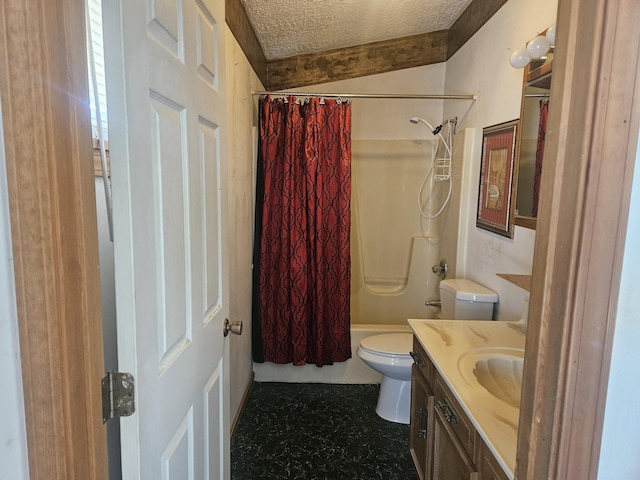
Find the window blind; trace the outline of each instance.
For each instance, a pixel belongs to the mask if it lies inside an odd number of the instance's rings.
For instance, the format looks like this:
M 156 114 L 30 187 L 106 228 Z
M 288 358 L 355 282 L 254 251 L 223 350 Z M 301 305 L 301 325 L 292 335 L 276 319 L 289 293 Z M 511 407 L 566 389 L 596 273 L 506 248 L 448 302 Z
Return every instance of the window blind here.
M 95 71 L 97 82 L 98 96 L 98 100 L 102 125 L 102 135 L 105 142 L 108 138 L 107 119 L 106 86 L 104 60 L 104 51 L 102 21 L 102 11 L 101 0 L 86 0 L 86 8 L 88 9 L 90 38 L 87 38 L 87 42 L 91 42 L 93 49 L 93 66 L 91 63 L 91 58 L 87 47 L 87 53 L 89 69 L 89 83 L 90 103 L 92 127 L 92 135 L 94 139 L 98 139 L 98 130 L 95 100 L 94 102 L 93 82 L 91 78 L 91 71 Z

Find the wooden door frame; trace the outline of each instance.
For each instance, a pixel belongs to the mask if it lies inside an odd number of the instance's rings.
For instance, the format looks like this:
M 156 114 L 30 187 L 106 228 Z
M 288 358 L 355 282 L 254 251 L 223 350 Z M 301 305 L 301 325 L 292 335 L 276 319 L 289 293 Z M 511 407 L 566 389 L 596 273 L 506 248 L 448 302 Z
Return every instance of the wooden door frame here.
M 556 50 L 536 241 L 525 362 L 523 397 L 521 408 L 516 475 L 517 479 L 595 479 L 597 475 L 617 304 L 640 119 L 640 35 L 636 26 L 640 23 L 640 7 L 636 0 L 559 0 Z
M 106 431 L 101 419 L 101 378 L 104 374 L 97 232 L 85 42 L 85 12 L 83 0 L 3 0 L 0 4 L 0 81 L 16 291 L 30 479 L 107 479 Z

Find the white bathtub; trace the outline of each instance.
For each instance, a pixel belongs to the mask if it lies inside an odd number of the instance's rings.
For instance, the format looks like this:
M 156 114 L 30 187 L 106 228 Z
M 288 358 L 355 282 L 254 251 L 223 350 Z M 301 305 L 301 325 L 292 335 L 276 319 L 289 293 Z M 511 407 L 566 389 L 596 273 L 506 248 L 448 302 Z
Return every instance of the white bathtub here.
M 351 324 L 351 338 L 352 358 L 347 361 L 321 367 L 313 365 L 295 366 L 291 364 L 280 365 L 267 362 L 263 363 L 254 363 L 255 381 L 264 382 L 317 383 L 367 384 L 372 383 L 380 383 L 382 376 L 364 363 L 357 355 L 357 349 L 361 340 L 368 336 L 385 333 L 404 332 L 411 333 L 409 325 L 386 325 L 364 324 Z

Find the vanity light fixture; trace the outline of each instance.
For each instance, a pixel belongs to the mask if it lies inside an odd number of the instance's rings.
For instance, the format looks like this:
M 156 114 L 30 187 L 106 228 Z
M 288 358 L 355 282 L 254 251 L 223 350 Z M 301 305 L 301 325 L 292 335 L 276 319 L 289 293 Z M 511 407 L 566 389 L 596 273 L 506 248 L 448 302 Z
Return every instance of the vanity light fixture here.
M 544 57 L 555 44 L 555 23 L 549 27 L 544 35 L 538 35 L 527 43 L 525 48 L 519 49 L 513 52 L 510 59 L 511 65 L 515 68 L 523 68 L 529 64 L 532 60 Z

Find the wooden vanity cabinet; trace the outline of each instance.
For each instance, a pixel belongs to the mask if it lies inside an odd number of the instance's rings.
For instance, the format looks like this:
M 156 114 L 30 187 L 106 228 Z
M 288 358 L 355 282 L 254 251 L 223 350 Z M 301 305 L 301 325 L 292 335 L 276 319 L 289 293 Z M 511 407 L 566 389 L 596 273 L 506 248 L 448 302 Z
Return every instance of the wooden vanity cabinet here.
M 436 375 L 435 380 L 434 397 L 435 423 L 432 480 L 479 480 L 479 474 L 477 468 L 474 454 L 476 447 L 476 433 L 472 423 L 463 410 L 440 376 Z
M 418 340 L 414 337 L 412 356 L 414 360 L 412 371 L 410 450 L 420 480 L 509 480 L 507 476 L 476 430 L 457 400 L 437 371 Z
M 432 476 L 433 480 L 479 480 L 479 475 L 473 462 L 454 433 L 449 430 L 449 426 L 443 415 L 437 410 L 434 431 L 434 442 L 433 469 Z
M 433 446 L 434 404 L 434 395 L 431 386 L 433 382 L 433 366 L 418 341 L 414 337 L 414 344 L 412 354 L 415 362 L 412 368 L 411 401 L 410 436 L 409 447 L 420 480 L 431 479 L 431 466 Z

